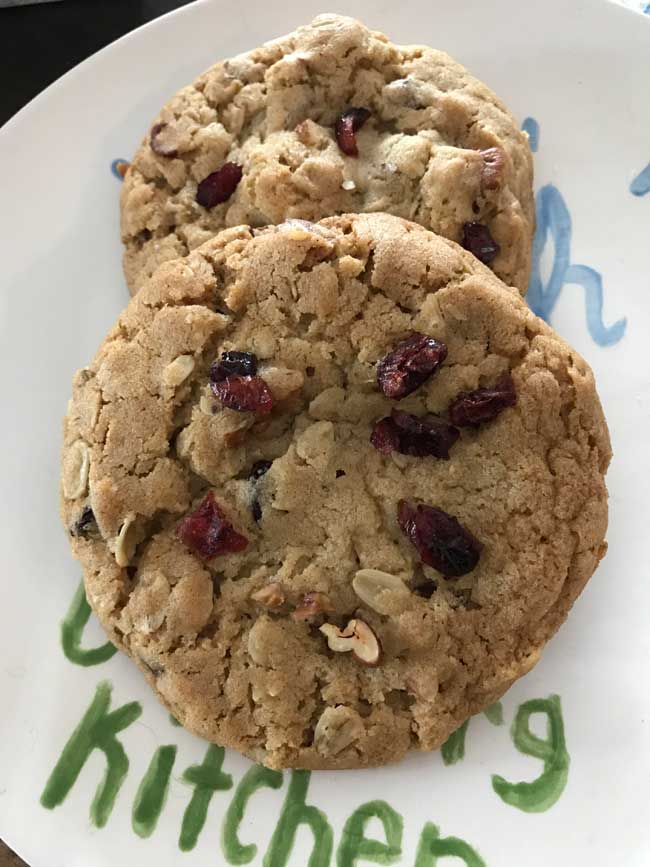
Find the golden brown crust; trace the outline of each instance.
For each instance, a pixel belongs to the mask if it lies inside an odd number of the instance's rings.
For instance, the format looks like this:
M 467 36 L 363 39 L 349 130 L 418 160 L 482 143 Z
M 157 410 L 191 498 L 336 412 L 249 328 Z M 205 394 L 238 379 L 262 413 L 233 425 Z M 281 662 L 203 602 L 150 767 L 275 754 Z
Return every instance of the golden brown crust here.
M 486 224 L 502 250 L 490 265 L 501 279 L 525 292 L 529 276 L 534 217 L 531 152 L 525 135 L 497 96 L 443 52 L 420 46 L 397 46 L 350 18 L 325 14 L 291 34 L 238 57 L 218 63 L 171 99 L 153 123 L 164 124 L 165 150 L 175 153 L 172 157 L 153 152 L 149 131 L 128 170 L 122 192 L 122 235 L 125 246 L 124 270 L 131 290 L 135 292 L 160 263 L 186 254 L 226 226 L 278 223 L 289 218 L 316 220 L 338 213 L 386 211 L 417 222 L 455 241 L 461 240 L 464 223 L 475 221 Z M 229 201 L 207 210 L 196 203 L 197 184 L 228 160 L 243 165 L 243 178 Z M 338 115 L 351 106 L 366 106 L 372 115 L 358 134 L 360 155 L 356 158 L 343 155 L 332 131 Z
M 608 506 L 604 477 L 610 457 L 609 437 L 590 369 L 580 357 L 487 269 L 453 243 L 397 218 L 381 214 L 329 218 L 318 225 L 291 223 L 258 231 L 239 227 L 225 232 L 181 260 L 164 264 L 127 307 L 89 367 L 77 375 L 65 427 L 63 519 L 73 531 L 85 507 L 92 508 L 97 525 L 70 538 L 83 567 L 88 598 L 112 639 L 136 660 L 161 698 L 188 729 L 274 767 L 334 768 L 384 764 L 412 749 L 435 749 L 466 717 L 491 703 L 534 664 L 603 555 Z M 398 405 L 408 413 L 442 412 L 460 391 L 491 384 L 507 369 L 512 372 L 518 403 L 487 425 L 463 431 L 448 460 L 381 454 L 368 443 L 373 424 L 394 406 L 375 386 L 375 363 L 412 329 L 444 340 L 450 353 L 438 373 Z M 396 503 L 401 497 L 428 503 L 455 515 L 484 545 L 478 567 L 458 580 L 447 580 L 425 566 L 396 524 Z M 208 365 L 226 348 L 254 352 L 278 402 L 269 418 L 222 409 L 208 387 Z M 209 489 L 250 544 L 244 551 L 203 562 L 174 535 L 179 521 Z M 325 621 L 343 629 L 355 617 L 378 637 L 382 654 L 378 666 L 363 665 L 354 653 L 333 651 L 319 627 Z M 404 588 L 385 591 L 377 611 L 354 591 L 353 580 L 359 569 L 377 569 L 403 580 Z M 290 616 L 309 592 L 322 594 L 314 616 Z M 247 477 L 256 460 L 273 461 L 254 489 Z M 429 599 L 411 591 L 425 576 L 438 582 Z M 267 584 L 281 585 L 282 592 L 252 597 Z M 262 518 L 254 522 L 251 500 L 258 499 Z

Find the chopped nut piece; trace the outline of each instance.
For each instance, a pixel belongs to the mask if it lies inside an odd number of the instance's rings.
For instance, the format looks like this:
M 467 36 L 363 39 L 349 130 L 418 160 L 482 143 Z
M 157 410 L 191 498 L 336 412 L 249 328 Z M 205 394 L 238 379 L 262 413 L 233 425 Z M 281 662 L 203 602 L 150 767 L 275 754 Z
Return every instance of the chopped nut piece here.
M 294 131 L 299 141 L 306 146 L 316 146 L 323 138 L 323 132 L 315 122 L 310 119 L 306 119 L 296 126 Z
M 134 554 L 137 543 L 135 521 L 135 515 L 131 512 L 126 518 L 114 543 L 114 553 L 115 559 L 118 565 L 123 568 L 128 566 Z
M 150 147 L 157 155 L 169 158 L 175 158 L 178 154 L 178 147 L 180 139 L 178 131 L 173 124 L 163 123 L 157 123 L 151 128 L 150 135 Z
M 375 569 L 362 569 L 357 572 L 352 582 L 353 589 L 360 599 L 375 611 L 381 614 L 390 614 L 390 608 L 382 598 L 386 593 L 403 595 L 404 599 L 410 595 L 409 591 L 403 580 L 397 576 Z
M 304 383 L 304 375 L 301 371 L 281 367 L 269 366 L 265 366 L 260 371 L 261 376 L 270 389 L 274 399 L 279 401 L 287 399 L 299 393 Z
M 208 415 L 214 415 L 216 405 L 212 397 L 205 394 L 201 396 L 199 403 L 199 408 L 202 413 Z
M 274 582 L 264 586 L 252 594 L 250 598 L 269 608 L 278 608 L 284 604 L 285 600 L 285 595 L 281 584 Z
M 195 362 L 193 356 L 189 355 L 180 355 L 165 367 L 163 373 L 163 383 L 167 386 L 174 388 L 180 385 L 192 372 L 195 366 Z
M 381 655 L 381 647 L 378 638 L 368 624 L 359 619 L 351 619 L 343 631 L 333 624 L 326 623 L 320 627 L 320 631 L 326 636 L 329 648 L 336 652 L 352 652 L 359 661 L 369 666 L 377 666 Z
M 347 191 L 351 191 L 356 189 L 356 185 L 353 179 L 345 179 L 341 185 L 342 189 Z
M 501 184 L 504 170 L 505 157 L 503 151 L 498 147 L 494 147 L 479 151 L 483 159 L 483 166 L 481 174 L 481 185 L 484 190 L 495 190 L 499 188 Z
M 90 463 L 90 453 L 87 444 L 81 440 L 77 440 L 68 450 L 63 461 L 62 482 L 63 493 L 66 499 L 73 500 L 86 494 Z
M 292 619 L 298 621 L 309 620 L 320 614 L 326 613 L 331 610 L 330 598 L 325 594 L 318 592 L 312 592 L 306 594 L 303 598 L 300 605 L 292 612 Z
M 336 755 L 341 752 L 352 743 L 363 735 L 364 729 L 363 721 L 357 712 L 351 708 L 342 705 L 335 707 L 326 707 L 319 719 L 314 730 L 314 744 L 320 755 Z

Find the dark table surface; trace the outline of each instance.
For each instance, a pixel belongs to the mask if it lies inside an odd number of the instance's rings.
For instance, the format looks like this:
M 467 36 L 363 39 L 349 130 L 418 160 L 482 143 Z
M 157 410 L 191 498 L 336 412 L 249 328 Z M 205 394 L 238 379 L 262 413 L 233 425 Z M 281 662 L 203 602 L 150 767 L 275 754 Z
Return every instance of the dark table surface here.
M 92 54 L 121 36 L 160 15 L 187 4 L 191 0 L 60 0 L 60 2 L 0 9 L 0 126 L 4 123 L 30 100 L 67 71 Z M 24 867 L 23 863 L 0 841 L 0 867 Z
M 148 21 L 174 9 L 187 4 L 191 0 L 60 0 L 60 2 L 0 9 L 0 126 L 4 123 L 25 104 L 64 73 L 101 48 Z

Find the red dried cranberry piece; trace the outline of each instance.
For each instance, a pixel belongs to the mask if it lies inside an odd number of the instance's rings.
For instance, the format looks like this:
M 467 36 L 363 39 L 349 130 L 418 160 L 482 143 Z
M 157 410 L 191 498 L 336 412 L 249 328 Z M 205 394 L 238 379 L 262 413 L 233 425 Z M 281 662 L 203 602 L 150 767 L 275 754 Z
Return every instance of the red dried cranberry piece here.
M 206 208 L 211 208 L 226 201 L 232 196 L 242 177 L 243 171 L 240 165 L 230 162 L 225 162 L 221 168 L 209 175 L 197 185 L 196 202 Z
M 365 123 L 370 116 L 371 112 L 365 108 L 349 108 L 338 117 L 335 127 L 335 132 L 338 145 L 341 151 L 348 156 L 358 156 L 358 151 L 356 139 L 356 133 Z
M 395 349 L 380 361 L 377 367 L 377 379 L 379 387 L 385 396 L 392 399 L 399 400 L 411 393 L 426 381 L 438 368 L 447 357 L 447 346 L 432 337 L 416 332 L 398 344 Z
M 211 559 L 217 555 L 240 552 L 247 547 L 248 541 L 245 537 L 236 531 L 220 506 L 215 500 L 212 492 L 208 492 L 195 511 L 187 515 L 179 524 L 177 528 L 177 536 L 186 546 L 205 559 Z
M 272 394 L 266 382 L 260 376 L 245 376 L 233 375 L 217 382 L 211 381 L 212 391 L 225 407 L 242 412 L 255 412 L 259 414 L 267 414 L 271 412 L 274 403 Z
M 500 246 L 492 237 L 490 232 L 487 226 L 481 223 L 475 222 L 469 222 L 464 224 L 461 245 L 470 252 L 484 264 L 488 264 L 497 256 L 500 251 Z
M 469 426 L 475 426 L 493 419 L 499 415 L 503 410 L 516 404 L 516 393 L 513 380 L 509 373 L 505 373 L 492 388 L 480 388 L 473 391 L 460 393 L 451 404 L 448 411 L 450 420 L 458 427 Z
M 460 577 L 473 570 L 477 565 L 483 545 L 452 516 L 440 509 L 426 505 L 415 506 L 404 500 L 398 502 L 398 524 L 417 550 L 423 562 L 439 571 L 442 575 L 448 578 Z
M 377 422 L 372 432 L 370 439 L 371 444 L 381 453 L 387 455 L 394 451 L 399 450 L 400 440 L 399 429 L 391 417 L 386 417 Z
M 168 123 L 157 123 L 151 128 L 150 135 L 150 144 L 151 148 L 157 155 L 169 158 L 173 158 L 177 156 L 177 149 L 172 145 L 164 143 L 164 131 L 168 128 Z
M 388 455 L 392 450 L 415 457 L 430 456 L 449 460 L 449 450 L 461 435 L 458 429 L 445 420 L 433 414 L 428 414 L 419 417 L 402 411 L 393 410 L 391 416 L 378 422 L 371 436 L 371 443 L 381 452 Z
M 247 376 L 253 376 L 257 374 L 258 360 L 256 354 L 239 351 L 222 352 L 221 360 L 213 362 L 210 371 L 210 380 L 213 382 L 218 382 L 232 375 Z

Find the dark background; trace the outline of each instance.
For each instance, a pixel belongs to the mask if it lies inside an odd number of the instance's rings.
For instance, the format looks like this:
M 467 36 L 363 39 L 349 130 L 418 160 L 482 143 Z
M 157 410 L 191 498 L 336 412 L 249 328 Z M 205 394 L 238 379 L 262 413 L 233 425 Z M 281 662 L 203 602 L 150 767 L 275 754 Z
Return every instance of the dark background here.
M 87 57 L 116 39 L 152 19 L 186 4 L 191 0 L 62 0 L 54 3 L 0 9 L 0 126 L 24 105 L 51 83 Z

